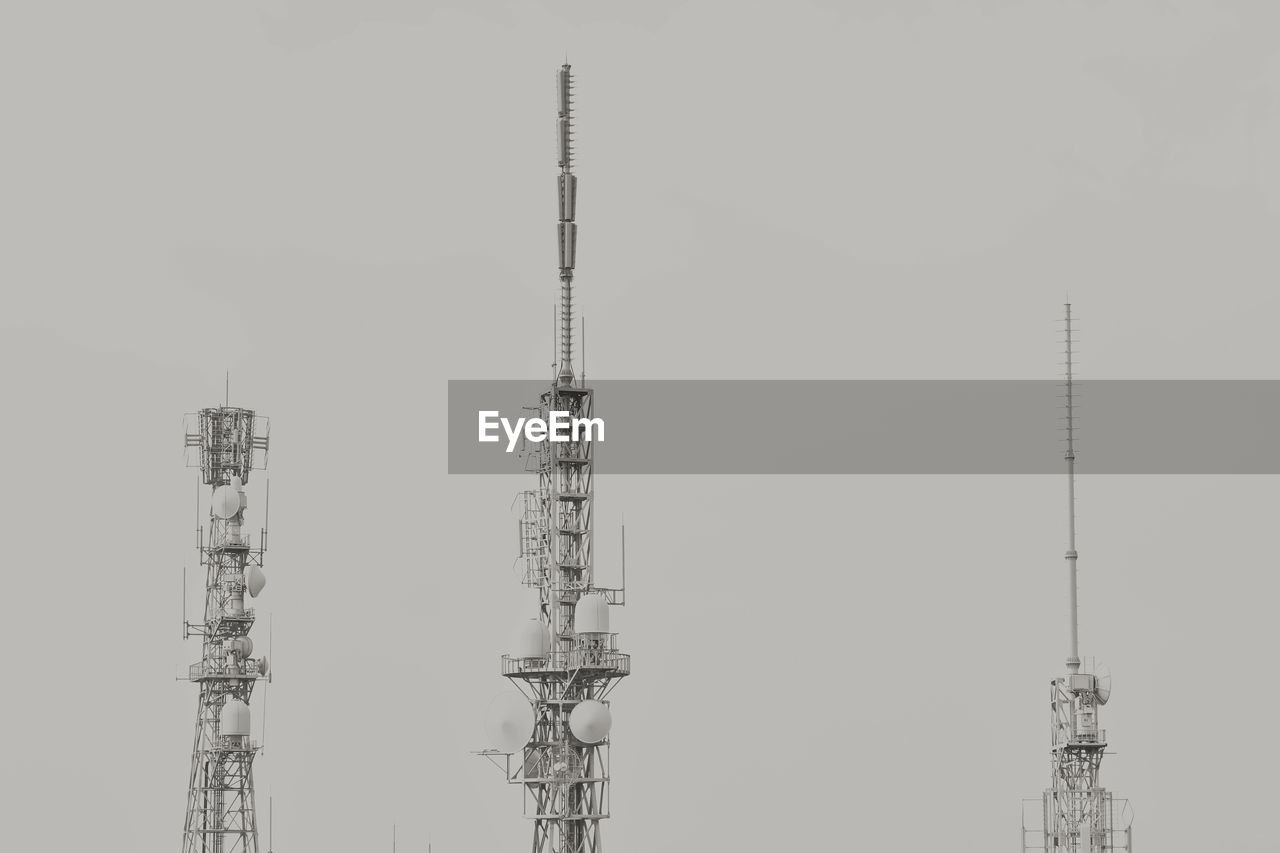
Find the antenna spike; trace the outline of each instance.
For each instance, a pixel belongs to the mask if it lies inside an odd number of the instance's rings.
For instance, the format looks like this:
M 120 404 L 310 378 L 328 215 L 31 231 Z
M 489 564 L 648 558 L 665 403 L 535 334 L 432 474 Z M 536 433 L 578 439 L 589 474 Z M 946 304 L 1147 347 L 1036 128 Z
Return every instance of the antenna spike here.
M 558 114 L 557 119 L 560 175 L 558 179 L 558 205 L 559 211 L 558 232 L 559 276 L 561 284 L 560 316 L 559 320 L 560 343 L 558 382 L 563 385 L 570 385 L 574 381 L 572 333 L 573 317 L 573 279 L 576 257 L 577 230 L 576 217 L 576 177 L 573 173 L 572 128 L 572 75 L 567 60 L 557 73 Z
M 1068 547 L 1065 555 L 1068 565 L 1069 605 L 1069 650 L 1066 662 L 1068 671 L 1073 674 L 1079 672 L 1080 666 L 1078 639 L 1078 599 L 1075 494 L 1075 440 L 1073 354 L 1071 305 L 1068 301 L 1065 305 L 1066 371 L 1065 377 L 1066 441 L 1067 445 L 1065 455 L 1067 471 L 1068 501 Z

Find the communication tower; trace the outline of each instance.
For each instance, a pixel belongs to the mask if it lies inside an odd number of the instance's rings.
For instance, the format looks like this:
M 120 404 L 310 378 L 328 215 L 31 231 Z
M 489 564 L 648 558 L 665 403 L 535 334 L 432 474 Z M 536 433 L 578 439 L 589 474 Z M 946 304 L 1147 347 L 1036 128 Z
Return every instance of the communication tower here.
M 1107 745 L 1106 731 L 1100 727 L 1099 709 L 1108 702 L 1111 694 L 1111 673 L 1105 665 L 1083 671 L 1078 644 L 1077 571 L 1075 508 L 1075 438 L 1073 364 L 1073 339 L 1071 305 L 1065 305 L 1066 375 L 1065 379 L 1066 459 L 1068 496 L 1068 543 L 1065 556 L 1068 570 L 1069 645 L 1065 675 L 1051 680 L 1049 694 L 1051 734 L 1051 763 L 1050 785 L 1040 800 L 1024 801 L 1022 827 L 1022 851 L 1043 850 L 1049 853 L 1132 853 L 1131 811 L 1127 800 L 1115 799 L 1099 782 L 1100 765 Z M 1038 805 L 1041 814 L 1038 819 L 1034 813 Z
M 616 637 L 609 627 L 610 606 L 625 604 L 625 547 L 622 588 L 602 588 L 593 583 L 592 513 L 594 498 L 592 441 L 542 442 L 525 457 L 527 467 L 538 475 L 538 488 L 523 493 L 523 513 L 519 525 L 524 584 L 538 592 L 538 614 L 518 627 L 500 670 L 520 692 L 501 696 L 490 709 L 491 735 L 497 747 L 481 752 L 505 771 L 508 782 L 524 786 L 525 815 L 534 821 L 533 853 L 598 853 L 602 850 L 599 821 L 609 816 L 609 735 L 612 719 L 607 698 L 618 680 L 630 673 L 630 656 L 618 651 Z M 577 226 L 575 220 L 576 178 L 572 170 L 572 78 L 569 64 L 557 71 L 558 205 L 559 274 L 561 285 L 558 370 L 536 405 L 541 418 L 552 412 L 567 412 L 571 418 L 593 418 L 593 391 L 573 366 L 573 283 Z
M 253 658 L 254 644 L 249 634 L 255 619 L 254 609 L 245 607 L 245 596 L 258 597 L 266 581 L 262 566 L 267 543 L 266 518 L 255 546 L 246 527 L 246 487 L 252 470 L 265 468 L 269 441 L 269 421 L 253 411 L 226 405 L 189 414 L 185 443 L 190 467 L 200 467 L 202 483 L 212 489 L 207 524 L 201 524 L 197 499 L 197 548 L 205 579 L 205 606 L 200 622 L 186 620 L 184 591 L 184 637 L 199 636 L 202 642 L 202 658 L 188 668 L 187 679 L 199 685 L 199 692 L 182 853 L 256 853 L 259 849 L 252 766 L 260 745 L 251 739 L 249 702 L 255 683 L 270 673 L 266 656 Z

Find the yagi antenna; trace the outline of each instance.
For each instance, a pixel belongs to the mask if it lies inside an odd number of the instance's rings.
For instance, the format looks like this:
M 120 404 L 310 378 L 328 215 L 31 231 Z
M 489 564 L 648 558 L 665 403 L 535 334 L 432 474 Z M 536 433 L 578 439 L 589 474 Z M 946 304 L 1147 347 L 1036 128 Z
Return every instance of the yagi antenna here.
M 1078 637 L 1077 553 L 1076 546 L 1074 415 L 1073 360 L 1073 341 L 1071 307 L 1069 301 L 1065 306 L 1066 373 L 1065 377 L 1067 446 L 1065 456 L 1067 471 L 1068 497 L 1068 545 L 1065 557 L 1068 567 L 1070 645 L 1066 662 L 1069 673 L 1078 673 L 1080 668 Z

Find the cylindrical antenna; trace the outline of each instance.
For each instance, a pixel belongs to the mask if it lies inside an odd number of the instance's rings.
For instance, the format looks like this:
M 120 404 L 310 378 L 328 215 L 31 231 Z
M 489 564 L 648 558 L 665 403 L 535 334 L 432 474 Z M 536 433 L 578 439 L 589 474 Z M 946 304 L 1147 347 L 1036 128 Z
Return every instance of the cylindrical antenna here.
M 574 376 L 572 361 L 572 335 L 573 301 L 572 284 L 576 253 L 576 178 L 572 172 L 573 153 L 572 148 L 572 76 L 568 62 L 557 71 L 557 129 L 558 163 L 562 171 L 558 178 L 558 247 L 561 288 L 560 321 L 560 359 L 558 379 L 562 385 L 572 384 Z
M 268 477 L 266 483 L 264 509 L 264 518 L 261 536 L 260 549 L 265 552 L 268 548 L 269 514 L 269 485 L 270 481 Z
M 1065 455 L 1068 485 L 1068 546 L 1065 556 L 1068 566 L 1069 602 L 1069 628 L 1070 632 L 1069 651 L 1066 662 L 1069 673 L 1077 673 L 1080 668 L 1078 641 L 1077 564 L 1075 509 L 1075 471 L 1073 387 L 1073 347 L 1071 306 L 1069 302 L 1065 305 L 1066 374 L 1065 378 L 1067 447 Z
M 265 685 L 262 691 L 263 700 L 262 711 L 261 747 L 260 753 L 265 754 L 266 739 L 265 735 L 267 718 L 268 702 L 270 691 Z M 271 678 L 268 675 L 268 684 Z

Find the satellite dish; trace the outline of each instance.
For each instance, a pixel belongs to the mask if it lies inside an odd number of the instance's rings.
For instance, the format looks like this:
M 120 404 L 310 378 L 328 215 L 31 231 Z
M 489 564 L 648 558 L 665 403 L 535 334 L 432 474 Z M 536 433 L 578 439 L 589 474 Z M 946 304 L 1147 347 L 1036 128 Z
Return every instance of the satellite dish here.
M 252 654 L 253 648 L 253 641 L 246 635 L 242 635 L 234 638 L 230 643 L 230 647 L 233 651 L 237 652 L 242 659 L 246 659 Z
M 246 584 L 248 591 L 251 596 L 256 598 L 265 586 L 266 581 L 265 574 L 255 565 L 249 568 Z
M 490 704 L 487 723 L 489 740 L 499 752 L 509 754 L 521 751 L 529 741 L 535 725 L 535 717 L 533 706 L 522 694 L 509 692 L 498 695 Z
M 270 671 L 267 657 L 265 655 L 258 660 L 258 671 L 261 676 L 268 676 Z
M 612 718 L 608 706 L 598 700 L 584 700 L 575 707 L 569 716 L 569 727 L 574 736 L 585 743 L 599 743 L 607 736 L 611 728 Z
M 1112 678 L 1110 668 L 1105 664 L 1101 664 L 1095 667 L 1095 694 L 1100 705 L 1105 705 L 1109 700 L 1111 694 L 1112 682 Z
M 242 509 L 239 491 L 229 486 L 223 485 L 214 490 L 212 501 L 212 511 L 217 518 L 225 520 L 230 519 Z

